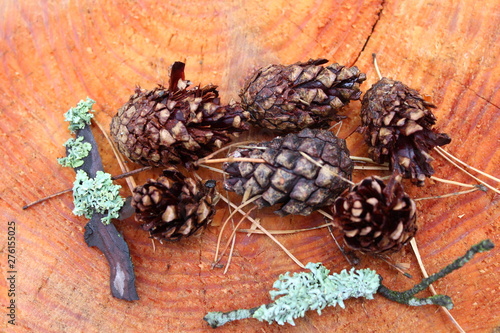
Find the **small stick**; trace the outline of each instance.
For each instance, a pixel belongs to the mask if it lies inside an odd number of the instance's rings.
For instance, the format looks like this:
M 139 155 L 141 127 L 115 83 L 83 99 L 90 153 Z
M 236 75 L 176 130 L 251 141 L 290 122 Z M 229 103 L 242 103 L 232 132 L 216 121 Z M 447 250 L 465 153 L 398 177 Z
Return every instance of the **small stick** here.
M 299 153 L 308 160 L 313 163 L 319 167 L 323 167 L 325 165 L 313 159 L 312 157 L 305 153 L 301 151 Z M 353 182 L 337 174 L 332 172 L 332 174 L 345 182 L 346 182 L 351 185 L 355 185 Z
M 230 252 L 228 256 L 228 261 L 226 265 L 225 266 L 224 274 L 226 274 L 230 265 L 234 248 L 235 244 L 236 237 L 236 233 L 237 229 L 241 224 L 249 215 L 256 207 L 255 205 L 254 207 L 249 210 L 245 215 L 244 214 L 238 223 L 237 223 L 232 232 L 229 238 L 229 240 L 225 247 L 221 253 L 221 257 L 217 262 L 218 264 L 222 258 L 222 257 L 229 246 L 229 242 L 231 244 Z
M 228 255 L 228 259 L 226 264 L 224 268 L 223 274 L 227 274 L 228 270 L 232 260 L 233 254 L 234 249 L 236 240 L 236 236 L 233 236 L 231 239 L 231 244 L 230 251 Z M 241 219 L 241 223 L 243 221 L 244 217 Z
M 481 188 L 477 187 L 469 190 L 459 192 L 455 192 L 447 194 L 434 196 L 430 197 L 426 197 L 413 199 L 415 201 L 427 200 L 434 199 L 440 199 L 453 196 L 465 194 L 477 191 L 478 190 L 482 190 Z
M 196 164 L 201 164 L 205 163 L 205 160 L 209 160 L 210 159 L 214 156 L 224 151 L 236 146 L 238 147 L 242 145 L 253 143 L 256 141 L 242 141 L 244 142 L 239 142 L 231 144 L 221 148 L 218 150 L 204 157 L 196 162 Z
M 222 234 L 226 226 L 228 221 L 239 211 L 243 211 L 241 209 L 259 198 L 261 197 L 259 196 L 255 196 L 249 200 L 244 202 L 237 207 L 235 211 L 231 212 L 227 219 L 225 220 L 220 229 L 217 243 L 216 250 L 214 257 L 214 263 L 219 263 L 220 259 L 221 258 L 217 259 L 219 256 L 218 252 L 219 254 L 220 243 L 222 238 Z M 220 198 L 224 200 L 226 202 L 230 202 L 228 199 L 221 195 L 220 194 Z
M 106 139 L 111 147 L 119 165 L 122 172 L 122 173 L 126 173 L 130 171 L 128 168 L 125 164 L 122 159 L 122 155 L 118 153 L 118 151 L 101 124 L 95 119 L 94 120 L 95 123 L 103 134 Z M 134 179 L 132 178 L 127 178 L 126 181 L 131 193 L 133 193 L 133 191 L 137 185 L 136 184 Z
M 284 246 L 272 235 L 252 218 L 250 216 L 246 217 L 272 240 L 279 246 L 283 249 L 283 251 L 300 267 L 305 269 L 305 265 L 304 265 Z M 235 209 L 241 213 L 242 214 L 246 213 L 237 206 L 228 200 L 223 196 L 221 196 L 221 199 L 225 201 Z
M 497 182 L 500 182 L 500 179 L 495 177 L 472 166 L 464 162 L 453 155 L 442 148 L 438 146 L 436 146 L 435 149 L 451 158 L 452 159 L 460 163 L 464 166 L 473 170 L 488 178 Z
M 344 122 L 340 121 L 338 122 L 329 128 L 328 127 L 328 131 L 332 131 L 334 128 L 338 126 L 340 128 L 338 128 L 336 133 L 334 134 L 338 137 L 339 134 L 342 127 L 343 123 Z
M 69 188 L 42 198 L 35 201 L 26 205 L 21 208 L 24 210 L 42 202 L 66 193 L 70 192 L 74 189 L 73 188 Z M 125 173 L 115 176 L 110 177 L 112 180 L 116 180 L 128 177 L 130 177 L 138 173 L 151 169 L 152 167 L 148 166 L 146 167 L 140 168 L 135 170 L 129 171 Z
M 128 171 L 122 174 L 115 176 L 111 177 L 112 180 L 116 180 L 128 177 L 130 177 L 139 173 L 145 171 L 152 169 L 152 167 L 150 166 L 146 166 L 144 167 L 130 171 Z
M 404 276 L 411 279 L 412 277 L 412 275 L 406 272 L 397 264 L 392 263 L 381 255 L 379 254 L 375 254 L 375 257 L 383 261 L 391 267 L 395 269 Z
M 448 180 L 440 178 L 433 176 L 430 177 L 430 178 L 436 181 L 448 184 L 457 185 L 464 187 L 475 188 L 477 188 L 477 185 L 467 184 L 455 181 Z
M 432 283 L 458 269 L 470 261 L 475 254 L 491 250 L 495 245 L 489 240 L 485 240 L 472 246 L 465 254 L 438 272 L 426 278 L 409 290 L 401 292 L 390 290 L 381 283 L 377 292 L 383 296 L 391 300 L 396 302 L 413 306 L 432 304 L 443 306 L 449 309 L 453 308 L 453 304 L 450 297 L 443 295 L 436 295 L 422 299 L 414 297 L 414 295 L 428 288 Z
M 355 257 L 356 262 L 353 262 L 349 256 L 346 252 L 344 248 L 340 245 L 335 236 L 333 233 L 333 229 L 332 226 L 329 226 L 328 229 L 330 235 L 334 241 L 337 247 L 338 248 L 345 259 L 349 264 L 352 267 L 357 266 L 355 265 L 359 264 L 359 258 Z
M 376 53 L 372 53 L 372 55 L 374 67 L 379 78 L 380 81 L 383 78 L 379 69 L 377 60 Z
M 381 164 L 377 163 L 371 159 L 366 157 L 354 156 L 350 156 L 350 158 L 354 161 L 359 162 L 357 161 L 364 162 L 380 165 L 388 166 L 388 163 L 385 163 Z
M 500 190 L 497 189 L 487 183 L 476 177 L 464 169 L 456 163 L 449 158 L 443 153 L 439 149 L 435 149 L 435 151 L 439 154 L 445 159 L 463 172 L 482 184 L 495 192 L 499 194 L 500 194 Z
M 323 228 L 332 226 L 336 226 L 332 223 L 326 223 L 321 225 L 313 227 L 299 229 L 285 230 L 267 230 L 270 234 L 277 235 L 291 234 L 296 233 L 309 231 Z M 237 232 L 253 234 L 265 234 L 262 231 L 253 229 L 238 229 Z
M 424 278 L 428 278 L 429 276 L 423 263 L 415 238 L 413 238 L 410 242 L 412 248 L 416 256 L 418 264 L 424 277 Z M 440 308 L 444 311 L 449 318 L 461 333 L 465 333 L 465 332 L 455 319 L 453 316 L 446 307 L 442 306 Z M 438 295 L 435 289 L 431 283 L 429 287 L 429 289 L 434 296 Z
M 333 227 L 338 227 L 337 225 L 332 222 L 330 223 L 325 224 L 328 228 L 329 233 L 338 248 L 348 263 L 353 267 L 359 262 L 355 263 L 351 260 L 344 249 L 339 243 L 333 233 Z M 318 208 L 318 212 L 324 216 L 327 220 L 334 221 L 334 217 L 326 212 Z
M 359 166 L 357 165 L 353 167 L 355 168 L 353 169 L 358 170 L 375 170 L 384 171 L 388 171 L 391 170 L 387 167 L 383 166 Z
M 202 159 L 198 160 L 197 165 L 204 164 L 210 164 L 228 162 L 228 163 L 235 162 L 244 162 L 261 163 L 265 163 L 267 162 L 263 159 L 256 158 L 236 157 L 225 157 L 227 158 L 211 159 L 204 160 Z
M 220 173 L 224 175 L 228 175 L 230 174 L 220 169 L 208 166 L 209 165 L 202 164 L 200 165 L 199 166 L 210 170 L 215 172 Z
M 318 209 L 317 212 L 321 214 L 328 219 L 332 221 L 334 220 L 334 217 L 330 214 L 321 209 Z
M 71 188 L 69 189 L 63 190 L 56 193 L 52 194 L 48 196 L 37 200 L 22 207 L 23 211 L 24 210 L 33 206 L 37 204 L 50 199 L 58 196 L 72 191 L 73 189 Z

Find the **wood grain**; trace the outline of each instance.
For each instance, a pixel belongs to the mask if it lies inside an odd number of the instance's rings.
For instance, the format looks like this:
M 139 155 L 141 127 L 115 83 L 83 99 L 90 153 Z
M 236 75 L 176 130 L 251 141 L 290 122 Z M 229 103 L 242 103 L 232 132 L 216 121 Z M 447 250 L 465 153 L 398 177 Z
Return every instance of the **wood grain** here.
M 104 1 L 3 0 L 0 5 L 0 127 L 2 166 L 0 177 L 1 267 L 0 300 L 6 300 L 6 222 L 17 221 L 18 280 L 17 285 L 18 331 L 51 332 L 140 332 L 211 331 L 201 319 L 207 311 L 252 307 L 268 301 L 267 291 L 281 272 L 300 270 L 268 237 L 239 235 L 229 272 L 211 268 L 219 226 L 228 214 L 226 206 L 220 204 L 214 225 L 198 236 L 179 243 L 155 244 L 157 249 L 132 220 L 116 223 L 129 244 L 136 271 L 139 302 L 118 301 L 109 294 L 107 263 L 98 251 L 85 245 L 82 234 L 86 220 L 72 215 L 72 199 L 69 194 L 22 212 L 24 204 L 73 185 L 74 172 L 57 164 L 55 159 L 64 155 L 62 144 L 69 136 L 62 114 L 86 96 L 96 99 L 96 119 L 107 127 L 116 110 L 126 101 L 136 85 L 148 88 L 168 81 L 168 66 L 178 59 L 187 63 L 186 74 L 193 83 L 218 83 L 224 102 L 236 97 L 245 79 L 254 68 L 271 63 L 288 63 L 320 57 L 348 65 L 356 65 L 369 76 L 362 89 L 366 90 L 377 80 L 370 55 L 377 52 L 383 73 L 431 96 L 437 106 L 438 128 L 454 138 L 447 150 L 478 168 L 499 177 L 500 151 L 500 66 L 499 62 L 500 22 L 498 1 L 365 0 L 351 1 L 178 1 Z M 491 192 L 419 202 L 419 231 L 417 238 L 428 272 L 436 271 L 477 242 L 487 237 L 500 245 L 499 196 Z M 327 309 L 322 316 L 311 312 L 294 327 L 271 325 L 249 320 L 227 325 L 219 332 L 329 332 L 333 331 L 366 332 L 447 332 L 455 330 L 448 318 L 434 307 L 409 308 L 378 297 L 374 301 L 348 300 L 345 309 Z M 437 290 L 452 297 L 456 306 L 451 312 L 467 332 L 490 332 L 500 325 L 499 247 L 435 284 Z M 303 262 L 322 262 L 334 272 L 349 267 L 325 229 L 278 237 Z M 413 281 L 402 276 L 377 259 L 362 256 L 360 267 L 372 267 L 384 276 L 385 284 L 396 289 L 408 288 L 421 278 L 414 256 L 408 248 L 390 260 L 410 264 Z M 255 214 L 268 229 L 300 228 L 323 223 L 322 216 L 277 218 L 269 209 Z M 415 198 L 457 191 L 457 187 L 430 182 L 425 188 L 407 188 Z M 340 135 L 346 137 L 359 125 L 359 102 L 349 105 Z M 121 173 L 103 136 L 95 129 L 106 171 L 114 174 Z M 469 183 L 473 181 L 436 156 L 437 176 Z M 353 155 L 367 156 L 360 134 L 351 134 L 347 141 Z M 0 330 L 11 330 L 3 314 Z M 254 129 L 246 137 L 265 138 Z M 220 179 L 220 175 L 204 172 L 203 176 Z M 143 182 L 151 173 L 135 178 Z M 357 173 L 354 180 L 360 180 L 365 174 Z

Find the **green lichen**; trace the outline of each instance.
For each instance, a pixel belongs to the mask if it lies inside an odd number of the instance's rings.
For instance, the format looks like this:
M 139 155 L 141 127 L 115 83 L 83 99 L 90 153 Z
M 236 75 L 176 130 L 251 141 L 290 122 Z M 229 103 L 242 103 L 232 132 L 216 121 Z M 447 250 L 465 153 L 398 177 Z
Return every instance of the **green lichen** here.
M 320 263 L 309 263 L 305 266 L 311 271 L 292 274 L 287 273 L 280 276 L 273 286 L 275 290 L 270 291 L 270 295 L 274 302 L 250 309 L 237 310 L 225 313 L 219 312 L 210 312 L 204 318 L 211 327 L 218 327 L 228 322 L 248 318 L 254 318 L 260 321 L 275 322 L 281 325 L 287 323 L 294 325 L 294 319 L 305 316 L 306 311 L 315 310 L 320 314 L 325 307 L 338 305 L 344 309 L 344 299 L 361 297 L 372 299 L 380 284 L 380 277 L 374 270 L 366 269 L 357 270 L 353 268 L 349 271 L 344 270 L 340 273 L 336 273 L 329 275 L 330 271 Z
M 280 297 L 275 302 L 248 309 L 243 309 L 226 312 L 210 312 L 203 318 L 211 327 L 215 328 L 232 321 L 250 318 L 255 318 L 261 321 L 276 322 L 281 325 L 288 323 L 294 326 L 294 319 L 304 316 L 307 310 L 317 310 L 319 314 L 325 307 L 338 305 L 344 309 L 344 300 L 350 298 L 363 297 L 367 299 L 373 299 L 373 295 L 377 293 L 390 300 L 411 306 L 434 305 L 446 306 L 449 310 L 454 306 L 450 297 L 445 295 L 436 295 L 425 298 L 415 298 L 415 294 L 429 287 L 432 283 L 458 269 L 468 262 L 478 253 L 489 251 L 494 248 L 494 244 L 487 239 L 471 247 L 465 254 L 438 272 L 426 278 L 409 290 L 402 292 L 390 290 L 381 283 L 382 278 L 373 270 L 367 269 L 357 270 L 353 268 L 349 271 L 344 270 L 340 273 L 329 275 L 329 271 L 319 263 L 310 263 L 306 265 L 310 272 L 296 273 L 291 276 L 287 273 L 280 276 L 274 285 L 275 290 L 270 292 L 272 298 Z
M 98 170 L 95 178 L 89 178 L 86 172 L 82 170 L 78 170 L 76 176 L 73 188 L 74 203 L 75 207 L 73 213 L 79 216 L 83 215 L 88 218 L 92 217 L 93 213 L 108 214 L 101 219 L 104 224 L 109 224 L 112 218 L 118 218 L 120 210 L 124 203 L 124 199 L 119 194 L 119 190 L 121 186 L 113 184 L 110 174 Z
M 349 298 L 364 297 L 371 300 L 379 287 L 379 277 L 374 270 L 366 269 L 359 270 L 351 269 L 349 272 L 345 270 L 338 274 L 329 275 L 330 271 L 320 264 L 309 263 L 305 266 L 311 271 L 292 274 L 287 273 L 280 276 L 273 286 L 276 290 L 270 291 L 271 299 L 276 299 L 273 303 L 261 306 L 253 313 L 253 317 L 261 321 L 276 322 L 281 325 L 288 323 L 294 326 L 294 319 L 304 316 L 306 311 L 315 310 L 320 314 L 325 307 L 338 305 L 342 308 L 346 308 L 343 301 Z
M 83 159 L 88 155 L 92 148 L 91 144 L 87 142 L 83 142 L 84 138 L 81 136 L 75 139 L 72 138 L 68 139 L 64 145 L 67 149 L 67 156 L 63 158 L 58 158 L 58 163 L 65 167 L 76 168 L 82 166 L 84 162 Z
M 69 122 L 69 129 L 72 133 L 79 129 L 83 129 L 86 125 L 90 124 L 90 120 L 95 116 L 91 113 L 93 104 L 95 104 L 95 101 L 87 97 L 86 101 L 82 100 L 77 104 L 77 106 L 70 109 L 64 114 L 65 120 Z

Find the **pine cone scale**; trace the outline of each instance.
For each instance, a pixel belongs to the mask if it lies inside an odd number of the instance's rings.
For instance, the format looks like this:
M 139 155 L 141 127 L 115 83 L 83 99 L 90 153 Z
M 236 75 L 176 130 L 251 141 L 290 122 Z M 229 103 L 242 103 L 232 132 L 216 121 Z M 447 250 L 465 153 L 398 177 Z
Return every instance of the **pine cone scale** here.
M 136 221 L 141 223 L 143 229 L 149 232 L 152 238 L 171 240 L 177 240 L 191 235 L 210 223 L 215 213 L 215 202 L 216 195 L 214 186 L 207 182 L 205 185 L 191 178 L 187 178 L 174 169 L 164 170 L 164 175 L 155 180 L 150 179 L 147 183 L 134 189 L 132 204 L 136 211 Z
M 256 195 L 262 195 L 255 202 L 258 207 L 264 207 L 281 204 L 280 208 L 275 212 L 279 215 L 298 214 L 307 215 L 319 208 L 332 203 L 335 198 L 349 185 L 337 176 L 339 175 L 344 178 L 350 178 L 353 166 L 348 150 L 342 140 L 337 138 L 330 132 L 322 130 L 310 130 L 306 129 L 296 134 L 289 134 L 284 137 L 278 137 L 271 141 L 258 144 L 256 149 L 239 149 L 232 156 L 263 159 L 266 163 L 250 162 L 228 162 L 223 165 L 223 169 L 229 174 L 229 178 L 224 182 L 224 187 L 228 190 L 249 198 Z M 337 160 L 325 161 L 320 158 L 324 155 L 324 150 L 328 144 L 330 150 L 345 150 L 345 154 L 336 152 Z M 348 161 L 340 161 L 343 155 Z
M 240 94 L 243 108 L 249 111 L 251 116 L 250 121 L 259 126 L 283 132 L 296 131 L 308 127 L 327 127 L 329 121 L 342 119 L 336 114 L 339 109 L 348 104 L 350 100 L 359 99 L 361 93 L 358 86 L 367 78 L 355 67 L 349 69 L 334 63 L 326 67 L 320 66 L 328 61 L 324 59 L 309 60 L 305 63 L 298 63 L 287 66 L 279 65 L 270 65 L 257 71 L 247 83 Z
M 365 179 L 346 194 L 337 199 L 333 207 L 334 215 L 340 223 L 340 227 L 344 234 L 344 240 L 349 247 L 358 250 L 375 253 L 398 250 L 408 242 L 415 234 L 417 230 L 416 221 L 416 208 L 415 204 L 404 191 L 398 176 L 393 176 L 386 186 L 378 177 L 372 177 Z
M 222 106 L 218 97 L 217 87 L 212 85 L 187 89 L 188 81 L 183 81 L 173 85 L 182 88 L 171 91 L 161 85 L 150 91 L 138 88 L 126 104 L 121 107 L 111 123 L 111 133 L 120 151 L 129 159 L 142 165 L 163 166 L 181 162 L 187 165 L 219 148 L 222 144 L 230 141 L 229 135 L 247 130 L 249 126 L 245 123 L 249 115 L 237 104 Z
M 445 134 L 436 132 L 432 127 L 437 120 L 430 109 L 436 106 L 424 100 L 418 92 L 397 81 L 383 78 L 369 89 L 363 97 L 361 115 L 365 140 L 370 145 L 369 152 L 370 157 L 378 163 L 388 162 L 394 171 L 402 174 L 405 178 L 409 178 L 419 186 L 423 186 L 425 178 L 430 176 L 435 172 L 430 165 L 431 160 L 429 152 L 435 147 L 447 144 L 452 140 Z

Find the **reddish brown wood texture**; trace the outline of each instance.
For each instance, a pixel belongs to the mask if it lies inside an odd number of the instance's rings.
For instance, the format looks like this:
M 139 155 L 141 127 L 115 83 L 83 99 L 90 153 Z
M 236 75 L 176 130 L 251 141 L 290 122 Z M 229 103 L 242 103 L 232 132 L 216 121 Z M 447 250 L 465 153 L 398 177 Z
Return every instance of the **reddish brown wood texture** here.
M 300 270 L 268 237 L 239 235 L 232 264 L 226 276 L 220 269 L 211 269 L 220 222 L 229 214 L 222 204 L 214 224 L 199 236 L 177 243 L 157 244 L 155 252 L 149 239 L 132 220 L 116 223 L 129 244 L 137 276 L 138 302 L 124 302 L 109 296 L 107 263 L 98 251 L 85 245 L 82 235 L 86 220 L 72 215 L 72 199 L 69 194 L 22 212 L 21 207 L 26 203 L 71 186 L 75 172 L 57 165 L 56 158 L 64 155 L 62 144 L 69 136 L 62 114 L 86 96 L 96 99 L 96 119 L 107 127 L 116 110 L 125 102 L 137 84 L 150 89 L 158 83 L 167 83 L 168 66 L 177 59 L 187 63 L 187 77 L 194 82 L 219 84 L 224 101 L 235 98 L 246 76 L 256 67 L 274 62 L 288 63 L 318 57 L 358 67 L 369 76 L 363 91 L 377 80 L 370 54 L 377 52 L 383 73 L 431 96 L 437 105 L 438 128 L 454 137 L 447 149 L 477 168 L 499 176 L 500 152 L 500 67 L 499 60 L 500 24 L 498 1 L 393 1 L 240 1 L 100 1 L 4 0 L 0 5 L 0 126 L 2 167 L 0 178 L 1 268 L 0 297 L 2 304 L 0 330 L 10 330 L 5 316 L 6 222 L 16 220 L 18 265 L 17 299 L 18 331 L 153 332 L 210 331 L 201 319 L 207 311 L 252 307 L 268 301 L 267 291 L 281 272 Z M 489 237 L 499 245 L 499 197 L 491 192 L 418 202 L 420 230 L 417 238 L 427 270 L 433 273 L 478 241 Z M 409 308 L 378 297 L 373 301 L 347 300 L 345 310 L 329 308 L 321 316 L 311 312 L 294 327 L 284 327 L 248 320 L 228 325 L 219 332 L 328 332 L 340 330 L 350 332 L 449 332 L 455 329 L 445 315 L 434 307 Z M 499 252 L 498 247 L 435 284 L 437 290 L 452 297 L 456 306 L 451 312 L 467 332 L 490 332 L 500 325 Z M 325 229 L 278 237 L 303 262 L 322 262 L 335 272 L 348 266 Z M 372 267 L 383 275 L 387 285 L 400 290 L 409 287 L 421 277 L 411 249 L 392 256 L 392 261 L 410 264 L 411 281 L 376 259 L 363 256 L 360 267 Z M 269 229 L 295 228 L 321 224 L 322 216 L 278 218 L 268 209 L 255 213 Z M 457 191 L 457 187 L 430 182 L 426 188 L 407 188 L 415 198 Z M 471 179 L 436 157 L 437 176 L 472 183 Z M 121 173 L 104 138 L 95 130 L 107 172 Z M 355 102 L 345 112 L 349 116 L 340 133 L 344 138 L 359 125 L 359 102 Z M 366 149 L 358 133 L 347 138 L 353 155 L 366 156 Z M 204 173 L 206 177 L 221 179 L 218 175 Z M 248 136 L 261 139 L 257 130 Z M 355 180 L 362 179 L 363 173 L 355 173 Z

